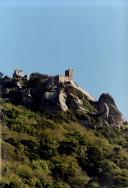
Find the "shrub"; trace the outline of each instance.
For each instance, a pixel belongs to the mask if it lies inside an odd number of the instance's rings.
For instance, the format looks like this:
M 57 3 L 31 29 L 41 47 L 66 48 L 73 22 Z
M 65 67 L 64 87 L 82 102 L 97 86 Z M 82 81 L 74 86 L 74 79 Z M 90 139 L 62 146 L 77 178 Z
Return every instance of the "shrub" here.
M 48 159 L 53 156 L 57 154 L 57 152 L 58 144 L 56 140 L 51 140 L 46 136 L 44 136 L 40 141 L 40 152 L 39 152 L 41 159 Z
M 89 146 L 84 150 L 83 155 L 79 156 L 79 162 L 80 166 L 92 176 L 93 176 L 97 175 L 99 164 L 99 162 L 104 160 L 105 156 L 104 157 L 104 153 L 102 149 L 103 148 L 96 147 L 98 146 Z
M 30 167 L 26 165 L 20 165 L 17 169 L 17 174 L 22 178 L 26 179 L 30 179 L 32 176 L 32 171 L 31 167 Z
M 48 161 L 42 160 L 33 160 L 32 163 L 32 167 L 33 169 L 37 169 L 41 171 L 41 172 L 45 174 L 49 174 L 50 173 L 49 166 L 47 162 Z
M 83 186 L 84 185 L 89 181 L 89 177 L 85 174 L 84 175 L 79 165 L 78 164 L 76 159 L 71 156 L 68 156 L 64 155 L 62 156 L 57 156 L 52 159 L 54 166 L 53 171 L 52 171 L 54 176 L 58 179 L 63 179 L 61 180 L 65 181 L 69 183 L 69 185 L 78 184 L 79 186 Z
M 22 188 L 23 187 L 23 183 L 21 178 L 18 176 L 14 174 L 11 174 L 6 178 L 3 177 L 2 179 L 3 179 L 0 184 L 0 187 L 3 188 Z

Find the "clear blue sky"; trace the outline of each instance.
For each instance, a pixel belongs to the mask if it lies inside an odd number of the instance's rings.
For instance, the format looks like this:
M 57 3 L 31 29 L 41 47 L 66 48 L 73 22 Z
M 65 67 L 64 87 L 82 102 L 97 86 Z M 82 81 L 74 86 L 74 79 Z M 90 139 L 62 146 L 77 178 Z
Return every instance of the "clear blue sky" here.
M 28 74 L 36 71 L 51 74 L 63 73 L 66 68 L 75 68 L 75 80 L 84 88 L 91 92 L 91 94 L 98 99 L 101 93 L 108 92 L 113 96 L 120 110 L 128 119 L 128 48 L 128 6 L 127 1 L 104 0 L 100 1 L 75 0 L 75 1 L 68 0 L 62 1 L 21 0 L 12 1 L 0 0 L 0 71 L 5 73 L 11 75 L 14 69 L 17 68 L 23 69 Z

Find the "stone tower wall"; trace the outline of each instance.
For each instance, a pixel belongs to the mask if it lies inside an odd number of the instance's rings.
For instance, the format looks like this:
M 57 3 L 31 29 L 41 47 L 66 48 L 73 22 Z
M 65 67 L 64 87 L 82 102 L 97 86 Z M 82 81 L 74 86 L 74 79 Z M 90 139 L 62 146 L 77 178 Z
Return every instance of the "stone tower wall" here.
M 69 79 L 73 80 L 74 76 L 74 70 L 73 69 L 69 69 L 65 71 L 65 76 L 68 77 L 69 77 Z

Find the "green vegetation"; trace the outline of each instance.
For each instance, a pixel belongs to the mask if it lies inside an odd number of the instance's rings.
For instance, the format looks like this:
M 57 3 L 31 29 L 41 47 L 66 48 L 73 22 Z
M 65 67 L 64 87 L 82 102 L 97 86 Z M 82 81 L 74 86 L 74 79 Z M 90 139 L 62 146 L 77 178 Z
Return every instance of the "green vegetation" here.
M 10 103 L 2 103 L 2 120 L 1 124 L 2 130 L 2 179 L 0 183 L 0 188 L 128 188 L 128 182 L 128 129 L 120 129 L 107 127 L 96 130 L 87 128 L 81 124 L 82 114 L 76 114 L 71 112 L 54 114 L 47 114 L 38 112 L 34 112 L 21 106 L 16 106 Z M 90 110 L 92 106 L 90 106 L 89 112 Z

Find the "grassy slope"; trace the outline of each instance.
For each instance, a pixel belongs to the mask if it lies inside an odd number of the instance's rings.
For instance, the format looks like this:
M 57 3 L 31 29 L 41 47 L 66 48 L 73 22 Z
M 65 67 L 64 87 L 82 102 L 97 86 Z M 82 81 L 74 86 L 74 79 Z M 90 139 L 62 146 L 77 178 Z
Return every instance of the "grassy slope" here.
M 80 188 L 84 187 L 91 188 L 124 188 L 128 187 L 128 152 L 127 145 L 128 141 L 127 130 L 112 129 L 110 128 L 95 130 L 84 127 L 74 115 L 70 113 L 61 113 L 53 117 L 52 114 L 41 114 L 38 112 L 33 112 L 21 106 L 16 106 L 10 103 L 2 103 L 2 113 L 4 114 L 2 118 L 2 179 L 0 187 L 34 188 L 35 187 L 39 188 L 43 187 L 60 188 Z

